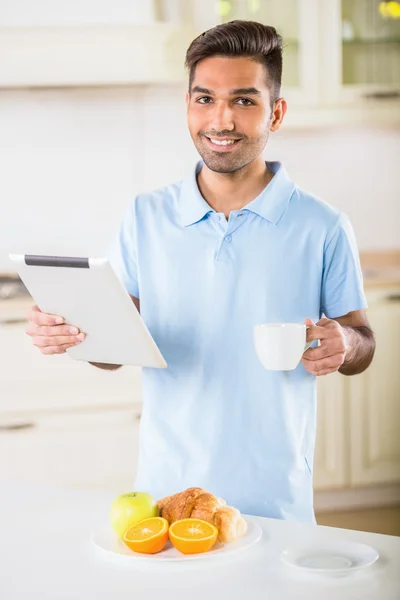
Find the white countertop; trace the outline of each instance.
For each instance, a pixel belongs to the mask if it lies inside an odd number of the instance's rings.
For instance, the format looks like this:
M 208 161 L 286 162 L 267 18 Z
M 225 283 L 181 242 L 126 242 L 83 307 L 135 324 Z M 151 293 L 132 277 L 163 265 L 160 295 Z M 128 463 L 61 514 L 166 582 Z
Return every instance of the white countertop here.
M 252 548 L 237 554 L 228 561 L 208 560 L 177 571 L 172 563 L 165 563 L 163 568 L 153 574 L 148 567 L 140 569 L 113 562 L 102 555 L 90 542 L 90 532 L 107 523 L 109 507 L 113 497 L 107 493 L 83 492 L 17 483 L 0 483 L 0 597 L 5 600 L 21 600 L 26 597 L 35 600 L 112 600 L 124 598 L 190 600 L 300 600 L 397 600 L 400 596 L 400 538 L 261 518 L 257 520 L 263 530 L 262 540 Z M 312 541 L 325 543 L 341 539 L 368 544 L 377 549 L 381 557 L 374 565 L 347 577 L 335 578 L 304 574 L 282 564 L 279 557 L 284 548 Z

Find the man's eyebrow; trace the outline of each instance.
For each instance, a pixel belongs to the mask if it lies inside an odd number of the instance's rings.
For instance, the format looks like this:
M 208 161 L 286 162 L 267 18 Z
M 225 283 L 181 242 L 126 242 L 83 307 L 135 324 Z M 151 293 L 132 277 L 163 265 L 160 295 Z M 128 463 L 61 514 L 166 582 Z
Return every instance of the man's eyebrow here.
M 253 87 L 250 87 L 246 88 L 239 88 L 228 91 L 230 95 L 261 95 L 261 92 L 257 89 Z
M 213 95 L 214 93 L 213 91 L 206 88 L 204 88 L 200 86 L 196 86 L 191 89 L 192 93 L 202 93 L 208 95 Z
M 246 88 L 239 88 L 233 89 L 229 91 L 229 95 L 255 95 L 260 96 L 261 92 L 257 89 L 253 87 Z M 208 95 L 214 95 L 215 92 L 206 88 L 197 85 L 192 88 L 192 93 L 200 93 Z

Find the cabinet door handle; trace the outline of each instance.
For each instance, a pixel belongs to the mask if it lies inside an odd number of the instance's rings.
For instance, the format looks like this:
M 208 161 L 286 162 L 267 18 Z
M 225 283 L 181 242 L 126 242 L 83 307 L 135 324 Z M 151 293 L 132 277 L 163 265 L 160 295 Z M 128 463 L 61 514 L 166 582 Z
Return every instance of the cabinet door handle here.
M 392 293 L 394 294 L 389 294 L 386 298 L 387 301 L 394 302 L 399 302 L 400 300 L 400 293 Z
M 137 421 L 140 421 L 141 419 L 141 413 L 136 413 L 135 417 Z
M 21 431 L 22 430 L 31 429 L 35 427 L 35 423 L 33 422 L 20 422 L 22 423 L 4 424 L 0 424 L 0 433 L 5 432 Z

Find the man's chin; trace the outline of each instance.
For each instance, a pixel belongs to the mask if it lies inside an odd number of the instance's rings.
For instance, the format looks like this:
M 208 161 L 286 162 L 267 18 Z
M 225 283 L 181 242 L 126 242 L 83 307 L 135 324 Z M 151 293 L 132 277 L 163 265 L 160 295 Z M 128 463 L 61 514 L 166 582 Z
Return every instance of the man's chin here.
M 238 163 L 229 159 L 231 158 L 223 156 L 217 159 L 207 156 L 203 155 L 202 157 L 203 161 L 208 168 L 210 170 L 217 173 L 226 174 L 233 173 L 243 168 L 244 164 Z

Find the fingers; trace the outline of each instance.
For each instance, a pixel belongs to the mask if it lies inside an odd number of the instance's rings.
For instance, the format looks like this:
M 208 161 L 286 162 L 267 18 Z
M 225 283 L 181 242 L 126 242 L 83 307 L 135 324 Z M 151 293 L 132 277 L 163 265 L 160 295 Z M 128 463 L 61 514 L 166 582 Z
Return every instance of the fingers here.
M 322 375 L 335 372 L 341 367 L 344 361 L 345 357 L 345 353 L 339 353 L 327 358 L 316 360 L 309 360 L 303 356 L 301 362 L 307 371 L 316 376 Z
M 332 337 L 332 331 L 331 329 L 327 327 L 323 327 L 316 325 L 312 326 L 311 325 L 307 331 L 307 336 L 306 338 L 308 342 L 316 340 L 321 340 L 326 339 Z
M 63 323 L 64 321 L 63 317 L 57 315 L 53 315 L 44 313 L 40 310 L 38 306 L 34 306 L 28 310 L 27 317 L 28 321 L 37 325 L 43 326 L 50 325 L 55 325 Z
M 332 319 L 329 319 L 325 317 L 323 317 L 318 321 L 316 325 L 319 326 L 326 326 L 329 324 L 334 324 Z
M 320 347 L 308 349 L 303 355 L 302 362 L 305 368 L 311 373 L 315 375 L 321 375 L 337 371 L 344 362 L 346 357 L 347 348 L 346 343 L 346 339 L 341 326 L 338 322 L 327 318 L 321 318 L 316 325 L 311 325 L 307 331 L 307 341 L 320 340 Z M 312 323 L 310 318 L 306 320 Z
M 319 372 L 318 372 L 317 376 L 322 376 L 333 373 L 338 371 L 338 369 L 326 369 L 328 370 L 323 370 Z
M 83 341 L 85 337 L 83 333 L 81 333 L 76 336 L 62 336 L 54 335 L 46 336 L 42 335 L 34 336 L 32 339 L 34 345 L 40 348 L 47 347 L 55 346 L 74 345 Z
M 79 334 L 79 329 L 76 327 L 67 325 L 47 326 L 40 326 L 33 323 L 29 323 L 25 331 L 27 335 L 34 336 L 40 335 L 43 336 L 55 336 L 53 335 L 62 336 L 73 336 Z
M 345 361 L 347 350 L 347 345 L 346 336 L 341 326 L 337 321 L 323 317 L 315 324 L 310 318 L 304 319 L 307 326 L 307 342 L 318 340 L 320 341 L 320 347 L 308 349 L 303 355 L 301 362 L 306 370 L 312 374 L 317 376 L 324 375 L 338 371 Z
M 320 346 L 316 348 L 312 348 L 307 350 L 303 355 L 304 358 L 315 361 L 330 357 L 341 353 L 345 353 L 346 348 L 342 338 L 338 337 L 330 340 L 329 343 L 325 342 Z
M 341 325 L 336 321 L 325 318 L 321 318 L 316 325 L 314 324 L 310 325 L 307 331 L 307 341 L 322 340 L 327 339 L 338 338 L 338 339 L 343 337 Z M 306 325 L 309 320 L 312 324 L 313 323 L 311 319 L 306 319 Z
M 86 338 L 85 334 L 76 327 L 64 324 L 56 324 L 59 323 L 64 323 L 64 319 L 56 315 L 42 313 L 38 307 L 34 306 L 27 312 L 28 324 L 26 330 L 26 334 L 32 337 L 33 344 L 38 347 L 42 354 L 63 354 L 67 349 L 80 343 Z
M 71 347 L 76 345 L 76 343 L 71 343 L 73 344 L 66 344 L 58 346 L 54 345 L 55 346 L 48 346 L 41 348 L 39 348 L 42 354 L 46 355 L 61 354 L 65 353 L 67 349 Z

